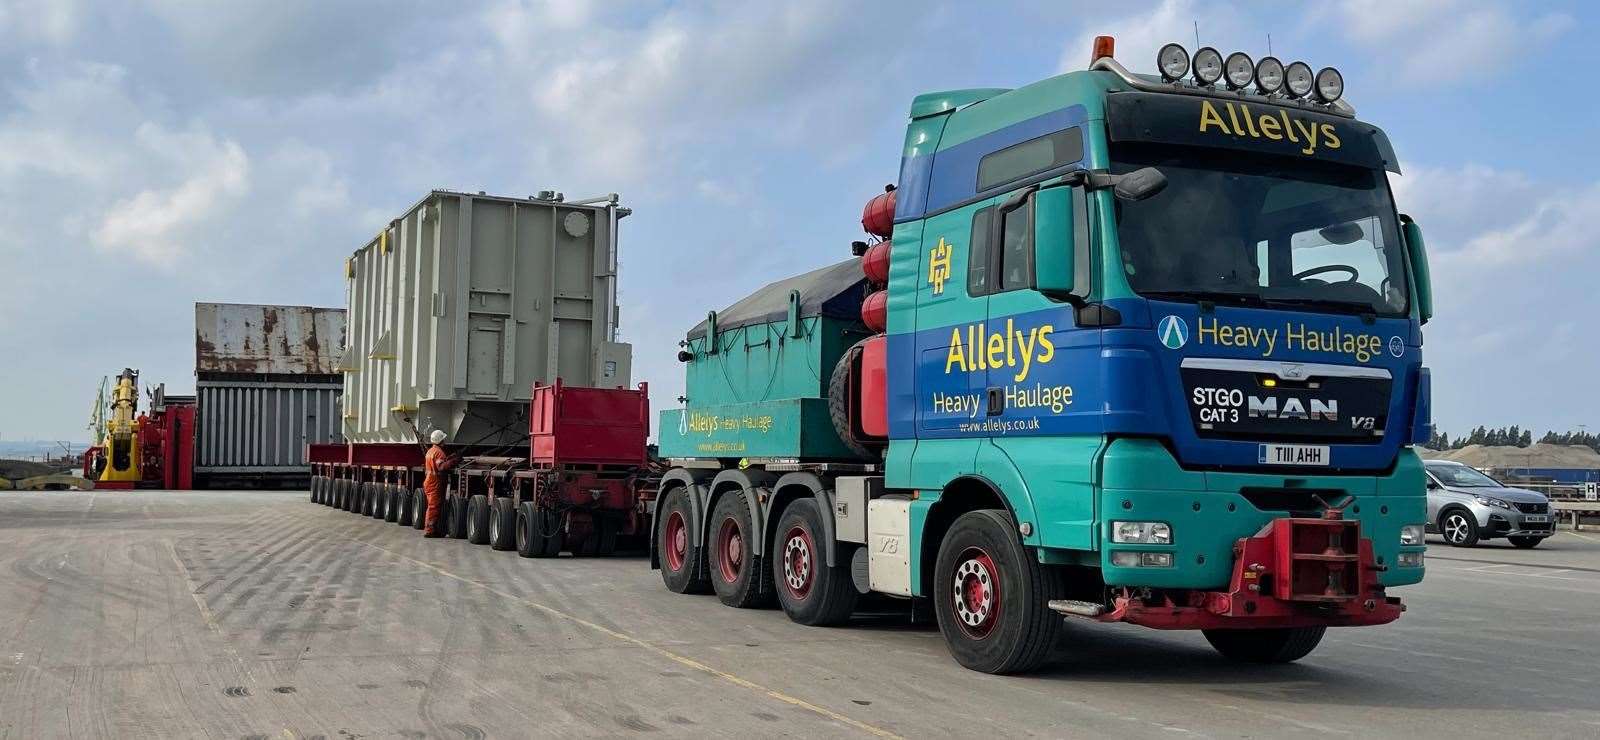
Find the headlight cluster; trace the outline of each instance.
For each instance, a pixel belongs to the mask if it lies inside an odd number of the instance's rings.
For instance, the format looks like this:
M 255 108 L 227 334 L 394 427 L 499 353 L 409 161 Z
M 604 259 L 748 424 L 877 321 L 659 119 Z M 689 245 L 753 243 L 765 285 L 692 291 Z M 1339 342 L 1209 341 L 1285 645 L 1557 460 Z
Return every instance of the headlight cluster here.
M 1513 508 L 1511 504 L 1503 500 L 1486 496 L 1475 496 L 1475 500 L 1480 504 L 1509 510 Z
M 1425 525 L 1419 524 L 1403 525 L 1400 534 L 1400 544 L 1404 546 L 1409 545 L 1421 545 L 1425 543 Z
M 1314 73 L 1308 63 L 1297 61 L 1286 66 L 1278 59 L 1268 56 L 1256 63 L 1244 52 L 1234 52 L 1225 58 L 1213 47 L 1203 47 L 1191 57 L 1181 44 L 1169 43 L 1160 48 L 1157 58 L 1157 67 L 1163 79 L 1175 83 L 1190 74 L 1197 85 L 1209 87 L 1223 81 L 1229 89 L 1241 90 L 1253 84 L 1258 92 L 1265 95 L 1283 94 L 1296 99 L 1313 95 L 1318 102 L 1330 104 L 1340 99 L 1345 91 L 1342 76 L 1335 68 L 1328 67 Z
M 1112 539 L 1115 544 L 1172 544 L 1172 538 L 1171 525 L 1161 522 L 1119 521 L 1113 521 L 1112 526 Z

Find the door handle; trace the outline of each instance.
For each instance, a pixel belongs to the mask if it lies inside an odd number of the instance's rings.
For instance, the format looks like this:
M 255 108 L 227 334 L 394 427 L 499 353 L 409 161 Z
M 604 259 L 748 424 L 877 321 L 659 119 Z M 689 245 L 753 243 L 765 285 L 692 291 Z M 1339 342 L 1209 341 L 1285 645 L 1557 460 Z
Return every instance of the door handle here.
M 1003 414 L 1005 410 L 1005 397 L 1003 388 L 995 387 L 991 387 L 987 389 L 987 416 L 997 416 Z

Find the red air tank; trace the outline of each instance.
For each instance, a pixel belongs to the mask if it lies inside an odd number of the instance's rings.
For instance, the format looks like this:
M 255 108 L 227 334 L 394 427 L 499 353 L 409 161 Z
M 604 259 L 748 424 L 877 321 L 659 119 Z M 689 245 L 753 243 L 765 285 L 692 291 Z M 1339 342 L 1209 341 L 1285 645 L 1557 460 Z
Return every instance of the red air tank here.
M 876 333 L 886 331 L 887 290 L 878 290 L 867 295 L 862 304 L 861 317 L 868 329 Z
M 862 226 L 867 233 L 886 239 L 892 236 L 894 216 L 896 205 L 896 195 L 891 186 L 885 192 L 876 196 L 867 202 L 864 209 L 862 219 Z
M 886 240 L 875 244 L 868 248 L 862 257 L 862 270 L 870 282 L 880 285 L 887 283 L 890 262 L 891 242 Z

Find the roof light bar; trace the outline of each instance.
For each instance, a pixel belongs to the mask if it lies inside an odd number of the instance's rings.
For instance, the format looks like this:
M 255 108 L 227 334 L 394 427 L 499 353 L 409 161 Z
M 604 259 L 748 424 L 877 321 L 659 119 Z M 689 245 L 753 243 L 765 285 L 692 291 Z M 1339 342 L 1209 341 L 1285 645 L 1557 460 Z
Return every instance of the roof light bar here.
M 1263 93 L 1269 95 L 1275 94 L 1283 90 L 1285 79 L 1285 69 L 1281 61 L 1271 56 L 1260 59 L 1255 68 L 1255 83 L 1258 90 Z
M 1344 89 L 1344 84 L 1341 73 L 1331 67 L 1326 67 L 1318 72 L 1315 77 L 1315 88 L 1316 98 L 1321 102 L 1330 104 L 1336 101 L 1342 96 Z
M 1230 89 L 1237 90 L 1247 87 L 1254 80 L 1254 64 L 1249 55 L 1242 52 L 1232 52 L 1226 59 L 1224 65 L 1224 77 Z

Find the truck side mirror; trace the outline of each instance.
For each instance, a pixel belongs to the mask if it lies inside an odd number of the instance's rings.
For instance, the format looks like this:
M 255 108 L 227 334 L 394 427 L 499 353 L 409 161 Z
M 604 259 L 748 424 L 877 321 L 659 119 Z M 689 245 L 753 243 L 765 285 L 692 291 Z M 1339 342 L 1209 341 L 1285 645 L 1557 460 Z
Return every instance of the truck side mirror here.
M 1115 197 L 1120 200 L 1134 202 L 1145 200 L 1162 192 L 1168 184 L 1167 177 L 1156 167 L 1145 167 L 1117 177 L 1113 189 Z
M 1074 265 L 1076 253 L 1072 190 L 1067 187 L 1042 188 L 1035 193 L 1033 254 L 1034 270 L 1034 287 L 1046 296 L 1063 299 L 1072 295 L 1075 286 Z
M 1423 236 L 1419 226 L 1408 216 L 1401 214 L 1401 218 L 1408 257 L 1415 284 L 1416 300 L 1421 322 L 1425 323 L 1431 319 L 1433 313 L 1430 276 Z

